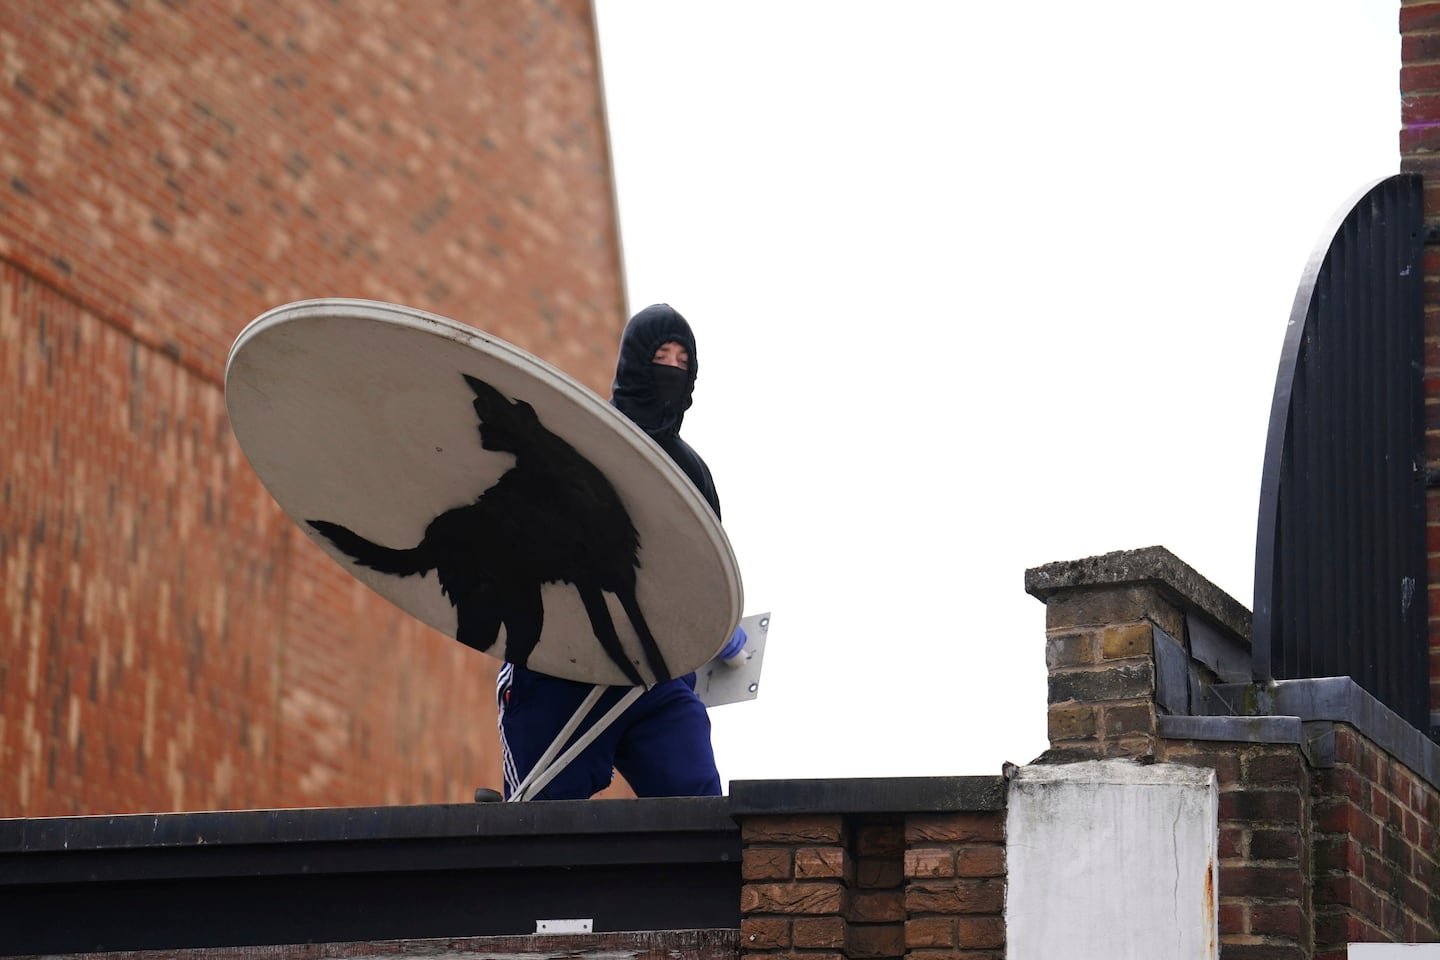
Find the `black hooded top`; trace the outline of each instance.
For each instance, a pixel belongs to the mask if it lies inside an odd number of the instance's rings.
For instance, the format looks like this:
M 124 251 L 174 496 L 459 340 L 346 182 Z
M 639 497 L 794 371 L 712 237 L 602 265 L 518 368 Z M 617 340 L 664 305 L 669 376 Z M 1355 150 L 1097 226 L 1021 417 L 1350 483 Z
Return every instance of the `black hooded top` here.
M 684 413 L 691 406 L 693 386 L 699 369 L 694 336 L 687 321 L 668 304 L 656 304 L 645 308 L 630 319 L 623 333 L 610 402 L 643 429 L 682 469 L 709 504 L 718 519 L 720 515 L 720 505 L 711 475 L 704 461 L 679 435 Z M 652 369 L 655 351 L 666 342 L 677 342 L 689 353 L 688 387 L 682 400 L 674 406 L 664 406 L 657 397 Z

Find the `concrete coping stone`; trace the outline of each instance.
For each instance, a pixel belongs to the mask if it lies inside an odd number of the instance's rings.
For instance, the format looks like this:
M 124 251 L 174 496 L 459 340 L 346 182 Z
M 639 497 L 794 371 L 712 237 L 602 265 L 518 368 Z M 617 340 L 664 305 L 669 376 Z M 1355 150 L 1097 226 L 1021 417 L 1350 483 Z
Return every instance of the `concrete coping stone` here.
M 1071 561 L 1053 562 L 1025 570 L 1025 591 L 1043 601 L 1063 590 L 1125 586 L 1152 586 L 1184 612 L 1199 612 L 1248 644 L 1252 638 L 1251 612 L 1231 596 L 1209 581 L 1163 546 L 1114 552 Z
M 1208 787 L 1216 781 L 1216 772 L 1211 768 L 1183 764 L 1161 763 L 1145 763 L 1128 759 L 1105 759 L 1062 764 L 1034 764 L 1020 767 L 1014 778 L 1015 784 L 1053 783 L 1106 784 L 1141 786 L 1173 786 Z

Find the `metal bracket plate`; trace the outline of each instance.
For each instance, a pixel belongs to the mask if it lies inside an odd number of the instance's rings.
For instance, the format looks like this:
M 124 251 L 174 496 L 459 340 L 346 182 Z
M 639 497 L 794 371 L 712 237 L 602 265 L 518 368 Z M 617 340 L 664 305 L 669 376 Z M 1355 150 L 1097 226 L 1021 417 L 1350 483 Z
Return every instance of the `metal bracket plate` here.
M 696 671 L 696 694 L 707 707 L 756 699 L 758 695 L 760 677 L 770 620 L 770 612 L 746 616 L 740 623 L 748 636 L 743 652 L 729 663 L 713 658 Z

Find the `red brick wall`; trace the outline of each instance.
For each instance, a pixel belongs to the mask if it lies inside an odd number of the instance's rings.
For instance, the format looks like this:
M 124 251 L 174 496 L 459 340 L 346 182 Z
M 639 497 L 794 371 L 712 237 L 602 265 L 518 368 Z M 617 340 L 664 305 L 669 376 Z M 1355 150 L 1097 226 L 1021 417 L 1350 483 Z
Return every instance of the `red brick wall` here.
M 976 813 L 909 815 L 905 825 L 905 942 L 909 958 L 947 960 L 952 957 L 1001 958 L 1005 956 L 1004 900 L 1006 871 L 1004 814 Z
M 1437 942 L 1440 932 L 1440 792 L 1353 728 L 1336 724 L 1334 767 L 1310 767 L 1298 745 L 1156 739 L 1154 759 L 1215 768 L 1220 792 L 1219 926 L 1222 960 L 1344 959 L 1349 942 Z M 1056 745 L 1070 751 L 1089 748 L 1096 755 L 1114 755 L 1103 742 L 1071 739 Z
M 1440 2 L 1403 0 L 1398 18 L 1402 37 L 1400 153 L 1402 171 L 1423 174 L 1426 226 L 1440 225 Z M 1424 278 L 1426 366 L 1425 372 L 1427 457 L 1431 464 L 1440 463 L 1440 248 L 1426 247 Z M 1430 608 L 1430 657 L 1431 711 L 1440 711 L 1440 491 L 1432 489 L 1427 496 Z
M 1218 924 L 1221 960 L 1306 960 L 1313 955 L 1315 926 L 1311 890 L 1311 772 L 1305 763 L 1298 745 L 1159 740 L 1156 759 L 1216 769 L 1219 792 L 1219 848 Z
M 1357 731 L 1345 725 L 1336 728 L 1336 766 L 1317 771 L 1314 798 L 1316 943 L 1319 960 L 1342 960 L 1346 942 L 1440 942 L 1440 792 Z
M 318 295 L 397 300 L 473 323 L 539 354 L 603 393 L 625 312 L 593 28 L 588 2 L 396 6 L 382 2 L 189 4 L 17 1 L 0 12 L 0 460 L 0 816 L 467 800 L 476 784 L 499 784 L 492 700 L 494 662 L 422 627 L 372 595 L 316 550 L 274 506 L 235 445 L 223 410 L 223 358 L 245 322 L 275 304 Z
M 1004 902 L 1004 811 L 851 815 L 819 814 L 739 817 L 743 836 L 740 953 L 751 960 L 803 957 L 813 960 L 876 960 L 886 957 L 999 959 L 1005 957 Z
M 855 872 L 849 848 L 849 829 L 841 815 L 820 814 L 801 816 L 764 816 L 742 821 L 743 834 L 740 947 L 743 955 L 807 953 L 817 960 L 841 957 L 846 941 L 847 890 Z

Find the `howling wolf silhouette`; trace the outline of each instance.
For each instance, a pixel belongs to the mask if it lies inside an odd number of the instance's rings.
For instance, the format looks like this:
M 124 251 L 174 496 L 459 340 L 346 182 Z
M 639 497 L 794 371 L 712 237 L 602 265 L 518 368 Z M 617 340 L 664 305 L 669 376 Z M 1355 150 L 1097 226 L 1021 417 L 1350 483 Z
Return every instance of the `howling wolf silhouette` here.
M 306 521 L 358 564 L 395 576 L 419 575 L 434 570 L 457 615 L 456 639 L 482 652 L 494 645 L 502 624 L 506 630 L 506 660 L 524 667 L 540 639 L 543 625 L 542 585 L 555 582 L 571 583 L 580 595 L 594 633 L 606 654 L 635 686 L 645 682 L 623 650 L 603 594 L 614 593 L 637 634 L 656 683 L 670 679 L 670 673 L 635 597 L 638 534 L 615 490 L 603 474 L 568 443 L 544 427 L 528 403 L 508 400 L 487 382 L 461 374 L 474 393 L 482 449 L 515 454 L 515 465 L 471 504 L 448 510 L 431 521 L 417 547 L 397 549 L 376 544 L 338 524 L 317 520 Z

